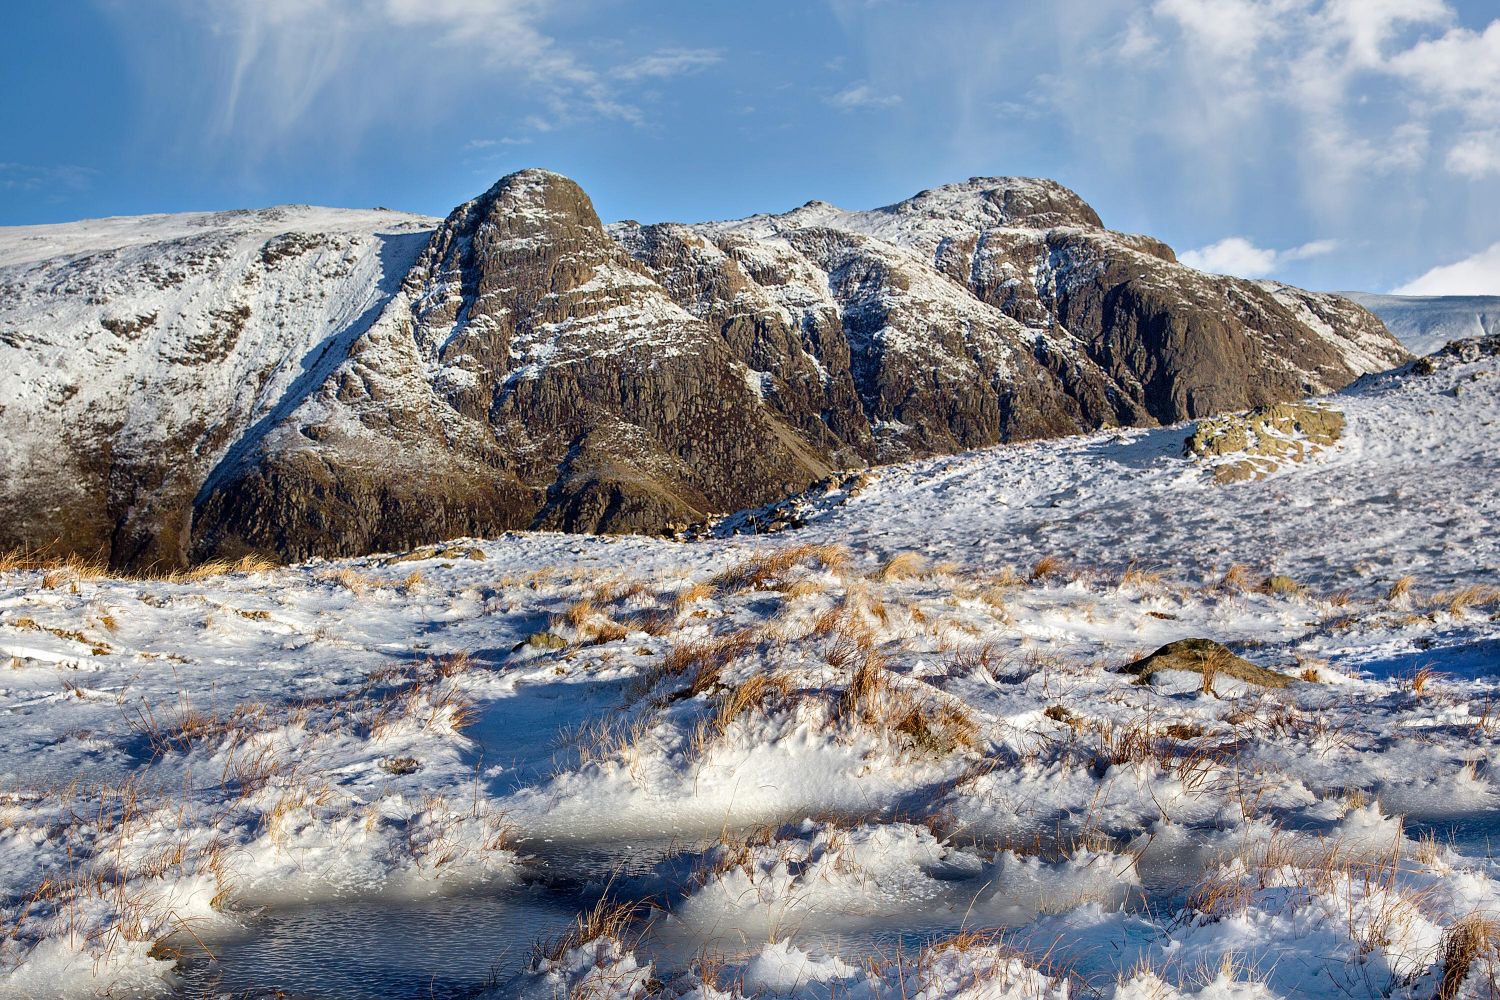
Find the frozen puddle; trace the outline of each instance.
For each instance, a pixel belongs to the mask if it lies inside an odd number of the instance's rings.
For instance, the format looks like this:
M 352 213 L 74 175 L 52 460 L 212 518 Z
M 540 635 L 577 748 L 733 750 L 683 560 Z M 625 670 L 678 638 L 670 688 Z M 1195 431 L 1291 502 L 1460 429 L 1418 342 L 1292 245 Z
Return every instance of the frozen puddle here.
M 514 975 L 527 965 L 534 943 L 563 931 L 574 919 L 576 902 L 533 887 L 514 887 L 491 894 L 469 894 L 418 900 L 368 899 L 324 902 L 276 908 L 247 920 L 243 934 L 204 940 L 217 961 L 208 960 L 192 941 L 182 944 L 189 955 L 182 964 L 182 997 L 266 996 L 320 998 L 461 997 Z
M 925 944 L 968 927 L 1019 928 L 1035 920 L 1051 889 L 1044 882 L 996 887 L 993 873 L 955 866 L 937 875 L 938 893 L 901 909 L 855 913 L 838 907 L 780 914 L 768 923 L 760 913 L 735 913 L 690 894 L 702 854 L 665 856 L 671 845 L 660 842 L 625 849 L 617 845 L 568 848 L 538 865 L 539 882 L 418 899 L 383 896 L 274 905 L 244 918 L 242 932 L 176 942 L 184 950 L 178 995 L 193 1000 L 228 997 L 282 997 L 359 1000 L 396 996 L 462 998 L 508 982 L 528 967 L 536 945 L 561 934 L 609 888 L 622 898 L 647 899 L 661 908 L 642 910 L 639 950 L 665 969 L 683 969 L 705 953 L 740 962 L 756 956 L 769 942 L 787 941 L 812 954 L 857 961 L 869 955 L 916 954 Z M 575 881 L 580 873 L 603 873 L 611 881 L 604 887 L 590 877 Z M 1142 910 L 1147 900 L 1122 898 L 1117 903 Z
M 764 813 L 741 825 L 729 814 L 719 828 L 681 824 L 682 816 L 663 812 L 657 833 L 643 832 L 638 816 L 610 836 L 620 817 L 604 802 L 567 837 L 565 826 L 515 844 L 527 861 L 520 880 L 414 898 L 392 893 L 305 901 L 274 901 L 243 914 L 238 931 L 175 940 L 183 954 L 178 995 L 193 1000 L 224 997 L 287 997 L 360 1000 L 395 996 L 465 998 L 507 983 L 528 968 L 538 944 L 558 937 L 603 898 L 644 901 L 636 927 L 640 952 L 664 970 L 683 970 L 705 954 L 746 962 L 772 942 L 787 941 L 812 954 L 856 962 L 870 955 L 916 953 L 929 942 L 973 926 L 1020 929 L 1081 891 L 1111 907 L 1141 910 L 1150 905 L 1143 888 L 1119 877 L 1120 855 L 1099 855 L 1097 870 L 1060 873 L 1025 861 L 1004 868 L 986 849 L 950 850 L 921 828 L 895 824 L 903 833 L 853 817 L 822 824 L 802 819 L 804 811 L 790 811 L 768 824 Z M 487 704 L 467 733 L 477 744 L 473 760 L 496 795 L 536 792 L 577 761 L 569 735 L 619 708 L 620 683 L 525 682 Z M 1161 848 L 1142 859 L 1153 890 L 1180 898 L 1190 863 Z M 775 882 L 783 899 L 748 905 L 739 877 L 805 880 L 811 894 Z M 871 882 L 842 884 L 847 861 L 841 853 L 845 828 L 854 839 L 851 857 L 867 862 Z M 755 843 L 737 869 L 722 858 L 740 842 Z M 895 865 L 888 873 L 879 867 L 888 855 Z M 522 809 L 536 802 L 521 794 Z

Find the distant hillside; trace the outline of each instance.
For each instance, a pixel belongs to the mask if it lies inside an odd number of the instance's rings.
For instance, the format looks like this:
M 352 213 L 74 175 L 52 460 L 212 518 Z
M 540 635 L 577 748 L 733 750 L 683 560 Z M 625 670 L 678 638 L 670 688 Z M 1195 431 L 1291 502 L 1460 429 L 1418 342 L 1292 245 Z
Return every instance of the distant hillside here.
M 1366 293 L 1342 293 L 1378 316 L 1392 333 L 1409 349 L 1417 354 L 1428 354 L 1451 341 L 1500 332 L 1500 296 L 1403 296 Z

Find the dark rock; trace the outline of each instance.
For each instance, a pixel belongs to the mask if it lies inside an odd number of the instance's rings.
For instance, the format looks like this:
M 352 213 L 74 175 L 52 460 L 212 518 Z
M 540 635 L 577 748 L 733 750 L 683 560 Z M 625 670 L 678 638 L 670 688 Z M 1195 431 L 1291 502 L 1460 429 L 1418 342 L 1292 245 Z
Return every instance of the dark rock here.
M 1292 679 L 1285 675 L 1256 665 L 1234 654 L 1226 647 L 1212 640 L 1200 638 L 1191 638 L 1166 644 L 1151 654 L 1120 669 L 1120 673 L 1136 676 L 1148 681 L 1153 680 L 1155 674 L 1164 671 L 1183 671 L 1204 674 L 1210 683 L 1214 676 L 1228 677 L 1261 687 L 1282 688 L 1289 686 Z

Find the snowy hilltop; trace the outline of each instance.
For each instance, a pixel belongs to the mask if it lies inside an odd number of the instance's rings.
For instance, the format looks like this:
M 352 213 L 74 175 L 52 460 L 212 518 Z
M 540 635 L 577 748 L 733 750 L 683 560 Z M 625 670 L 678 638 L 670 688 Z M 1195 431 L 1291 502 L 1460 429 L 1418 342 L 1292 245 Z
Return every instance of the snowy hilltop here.
M 1414 353 L 1426 354 L 1439 349 L 1450 341 L 1481 337 L 1500 333 L 1500 296 L 1418 296 L 1345 293 L 1347 297 L 1370 310 Z
M 1494 857 L 1500 693 L 1500 339 L 1464 341 L 1324 397 L 1211 417 L 908 461 L 801 495 L 781 512 L 799 525 L 771 535 L 677 540 L 532 531 L 282 567 L 252 560 L 153 576 L 112 575 L 96 563 L 10 558 L 0 569 L 0 996 L 662 998 L 1231 999 L 1490 997 L 1500 972 L 1500 864 Z M 404 287 L 419 344 L 458 324 L 494 329 L 480 302 L 517 291 L 424 280 Z M 417 264 L 424 276 L 478 249 L 434 241 Z M 657 301 L 644 276 L 638 278 L 618 302 Z M 801 229 L 756 245 L 791 254 Z
M 111 220 L 0 230 L 0 545 L 101 556 L 117 567 L 172 567 L 254 553 L 278 559 L 347 555 L 519 528 L 658 533 L 787 496 L 842 470 L 1116 426 L 1146 427 L 1331 391 L 1409 358 L 1376 318 L 1345 298 L 1194 272 L 1156 239 L 1111 232 L 1079 196 L 1049 180 L 979 177 L 868 212 L 814 202 L 785 214 L 698 225 L 602 224 L 579 186 L 556 174 L 531 169 L 509 176 L 441 221 L 391 212 L 304 208 Z

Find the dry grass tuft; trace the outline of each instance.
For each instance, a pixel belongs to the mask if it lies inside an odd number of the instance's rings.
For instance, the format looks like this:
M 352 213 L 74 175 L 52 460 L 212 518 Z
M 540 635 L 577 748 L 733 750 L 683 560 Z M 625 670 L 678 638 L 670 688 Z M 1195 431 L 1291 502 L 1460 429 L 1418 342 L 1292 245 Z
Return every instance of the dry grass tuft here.
M 680 611 L 691 605 L 711 598 L 715 592 L 713 586 L 707 583 L 700 582 L 691 585 L 676 594 L 673 599 L 673 606 L 675 610 Z
M 891 582 L 906 579 L 923 577 L 930 572 L 930 561 L 920 553 L 907 551 L 900 553 L 890 559 L 882 566 L 877 575 L 882 582 Z
M 1444 608 L 1453 616 L 1462 616 L 1469 608 L 1478 608 L 1500 604 L 1500 588 L 1480 585 L 1472 585 L 1457 590 L 1439 593 L 1433 596 L 1431 603 L 1433 607 Z
M 43 586 L 52 589 L 79 581 L 111 578 L 171 582 L 192 582 L 232 573 L 245 573 L 274 570 L 279 564 L 257 554 L 246 555 L 236 560 L 211 560 L 182 570 L 162 571 L 150 568 L 139 571 L 112 571 L 102 554 L 85 555 L 37 550 L 11 549 L 0 554 L 0 572 L 44 571 Z
M 878 723 L 884 715 L 889 687 L 889 680 L 885 656 L 877 649 L 868 633 L 850 629 L 846 629 L 837 635 L 833 644 L 825 654 L 826 661 L 837 670 L 849 670 L 850 680 L 840 698 L 840 717 L 867 723 Z
M 1423 697 L 1429 686 L 1439 675 L 1430 665 L 1423 665 L 1415 671 L 1407 678 L 1404 686 L 1416 697 Z
M 1386 600 L 1394 602 L 1407 596 L 1416 582 L 1416 577 L 1412 575 L 1405 575 L 1396 580 L 1387 591 Z
M 1061 559 L 1049 555 L 1037 560 L 1030 572 L 1029 580 L 1033 583 L 1040 583 L 1050 578 L 1063 575 L 1067 569 Z
M 753 629 L 743 629 L 730 633 L 674 645 L 659 664 L 642 676 L 639 687 L 642 692 L 650 692 L 665 678 L 689 676 L 691 681 L 685 691 L 678 693 L 682 697 L 690 697 L 710 692 L 721 685 L 722 671 L 733 662 L 757 648 L 759 637 Z
M 1152 589 L 1164 585 L 1165 579 L 1161 572 L 1144 570 L 1132 564 L 1122 573 L 1118 585 L 1123 588 Z
M 962 709 L 948 703 L 929 710 L 919 705 L 912 705 L 892 728 L 907 736 L 916 751 L 936 756 L 947 756 L 961 751 L 977 749 L 980 741 L 978 728 L 972 717 Z
M 1497 980 L 1496 958 L 1500 943 L 1500 925 L 1490 914 L 1473 913 L 1455 922 L 1445 932 L 1441 948 L 1441 977 L 1434 1000 L 1457 1000 L 1474 970 L 1476 962 L 1483 961 L 1487 980 L 1480 993 L 1471 994 L 1493 997 L 1500 996 L 1500 984 Z
M 825 571 L 837 574 L 845 573 L 851 560 L 849 549 L 840 545 L 803 545 L 787 546 L 757 553 L 745 561 L 718 574 L 712 582 L 717 591 L 731 593 L 749 590 L 780 590 L 791 582 L 787 578 L 793 570 L 812 563 Z
M 378 579 L 359 572 L 351 567 L 340 567 L 340 568 L 319 573 L 317 578 L 342 587 L 357 596 L 362 596 L 368 591 L 381 585 Z
M 278 564 L 262 555 L 251 553 L 234 560 L 210 560 L 195 565 L 185 570 L 165 574 L 163 578 L 173 582 L 194 582 L 235 573 L 244 573 L 267 572 L 279 568 Z
M 552 941 L 538 944 L 533 955 L 533 967 L 540 967 L 545 963 L 558 963 L 572 950 L 601 939 L 625 941 L 649 904 L 614 901 L 605 896 L 590 910 L 578 916 L 573 927 Z
M 630 628 L 616 621 L 609 613 L 602 609 L 590 598 L 585 597 L 570 605 L 562 614 L 553 616 L 553 626 L 566 625 L 576 632 L 581 639 L 599 644 L 622 640 L 630 634 Z M 659 628 L 661 623 L 655 623 Z
M 718 699 L 718 707 L 714 719 L 715 729 L 720 736 L 739 718 L 765 709 L 772 703 L 785 701 L 793 690 L 790 678 L 780 674 L 758 674 L 735 686 L 724 689 Z
M 1218 589 L 1228 591 L 1244 591 L 1250 589 L 1252 585 L 1252 572 L 1246 565 L 1236 563 L 1229 566 L 1217 585 Z

